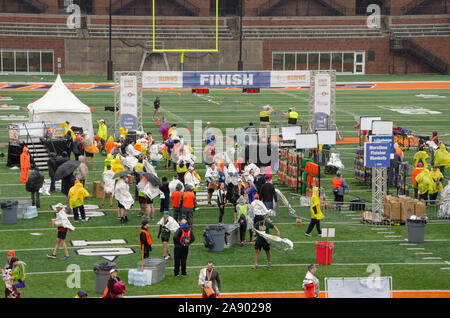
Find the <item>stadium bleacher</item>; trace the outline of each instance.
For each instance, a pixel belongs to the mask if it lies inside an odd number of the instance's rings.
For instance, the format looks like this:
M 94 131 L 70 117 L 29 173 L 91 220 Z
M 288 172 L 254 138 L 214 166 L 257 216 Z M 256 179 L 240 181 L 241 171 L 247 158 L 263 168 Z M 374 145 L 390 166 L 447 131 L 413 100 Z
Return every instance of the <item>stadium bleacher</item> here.
M 392 24 L 390 29 L 392 33 L 396 37 L 407 37 L 430 36 L 450 36 L 450 24 L 400 24 L 402 25 L 396 24 Z
M 330 38 L 343 37 L 347 38 L 362 37 L 379 37 L 383 36 L 383 32 L 379 29 L 370 29 L 365 26 L 357 26 L 353 25 L 345 26 L 338 26 L 332 25 L 334 26 L 245 26 L 243 29 L 244 38 Z

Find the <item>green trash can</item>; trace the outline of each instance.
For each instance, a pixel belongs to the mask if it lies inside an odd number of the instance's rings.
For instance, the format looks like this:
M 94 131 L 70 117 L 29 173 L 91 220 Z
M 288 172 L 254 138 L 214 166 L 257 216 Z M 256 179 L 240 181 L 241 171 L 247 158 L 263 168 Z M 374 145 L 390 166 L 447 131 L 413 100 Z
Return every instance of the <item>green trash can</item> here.
M 2 224 L 9 225 L 13 224 L 17 224 L 17 219 L 18 201 L 16 200 L 9 200 L 1 202 L 2 216 Z
M 426 222 L 424 221 L 413 221 L 408 219 L 407 221 L 408 231 L 408 242 L 413 243 L 423 243 L 424 241 Z
M 110 276 L 110 270 L 114 268 L 115 270 L 116 268 L 116 263 L 112 262 L 101 262 L 103 263 L 98 263 L 94 264 L 94 272 L 96 276 L 95 286 L 96 288 L 96 293 L 101 294 L 103 294 Z
M 225 248 L 225 238 L 226 230 L 224 226 L 220 225 L 210 225 L 206 227 L 206 232 L 207 230 L 210 234 L 212 238 L 214 243 L 212 246 L 208 247 L 209 251 L 216 252 L 220 252 L 224 250 Z

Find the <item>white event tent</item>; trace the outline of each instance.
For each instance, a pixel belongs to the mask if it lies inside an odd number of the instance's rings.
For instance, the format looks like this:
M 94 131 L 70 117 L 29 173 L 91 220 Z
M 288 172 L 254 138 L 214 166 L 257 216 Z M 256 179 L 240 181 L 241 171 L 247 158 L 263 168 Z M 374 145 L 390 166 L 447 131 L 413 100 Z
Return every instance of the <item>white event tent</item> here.
M 84 132 L 88 133 L 92 138 L 93 134 L 92 114 L 89 107 L 81 102 L 66 86 L 62 81 L 62 80 L 59 74 L 56 80 L 52 86 L 43 97 L 28 105 L 27 108 L 29 112 L 29 122 L 48 122 L 54 124 L 61 124 L 66 121 L 70 121 L 70 126 L 82 127 Z

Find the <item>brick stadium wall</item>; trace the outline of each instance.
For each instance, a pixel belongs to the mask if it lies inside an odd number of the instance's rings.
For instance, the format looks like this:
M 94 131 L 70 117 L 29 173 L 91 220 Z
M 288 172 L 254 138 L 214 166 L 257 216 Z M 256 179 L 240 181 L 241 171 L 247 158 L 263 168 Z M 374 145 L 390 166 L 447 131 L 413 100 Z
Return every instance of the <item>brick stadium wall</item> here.
M 51 39 L 47 38 L 25 37 L 18 38 L 10 37 L 0 37 L 0 49 L 27 49 L 32 50 L 36 49 L 47 50 L 54 50 L 54 69 L 56 74 L 58 69 L 57 66 L 57 58 L 61 58 L 61 66 L 62 64 L 61 74 L 66 74 L 65 64 L 66 60 L 65 55 L 65 39 Z
M 354 50 L 363 50 L 367 53 L 372 50 L 375 54 L 375 61 L 366 61 L 366 74 L 409 73 L 436 73 L 430 67 L 413 57 L 390 53 L 389 47 L 389 37 L 382 38 L 354 39 L 281 39 L 243 40 L 243 57 L 245 70 L 270 70 L 272 66 L 272 51 L 301 51 Z M 4 37 L 0 36 L 0 48 L 9 49 L 52 49 L 55 53 L 55 71 L 57 57 L 62 57 L 63 73 L 74 75 L 105 75 L 108 55 L 108 39 L 74 39 L 25 37 Z M 236 38 L 218 41 L 220 53 L 188 53 L 185 57 L 185 70 L 236 70 L 239 50 L 239 40 Z M 244 26 L 261 25 L 362 25 L 366 22 L 365 17 L 292 17 L 284 18 L 268 17 L 264 18 L 255 17 L 244 19 Z M 128 39 L 113 41 L 113 58 L 115 70 L 138 70 L 145 45 L 150 38 L 139 40 Z M 64 24 L 67 16 L 55 15 L 19 14 L 0 14 L 0 22 L 33 23 L 55 23 Z M 450 37 L 416 37 L 415 41 L 448 63 L 450 56 L 447 52 L 450 45 Z M 448 23 L 448 16 L 419 16 L 389 17 L 391 24 L 417 24 Z M 187 18 L 161 17 L 158 21 L 157 25 L 214 25 L 214 17 Z M 166 47 L 180 48 L 185 46 L 211 48 L 215 46 L 214 40 L 165 40 Z M 114 17 L 113 25 L 151 25 L 151 17 Z M 152 55 L 145 64 L 145 70 L 165 69 L 161 55 Z M 180 54 L 167 54 L 171 70 L 179 70 Z M 109 19 L 105 16 L 88 16 L 88 24 L 107 24 Z M 233 18 L 220 18 L 220 25 L 227 25 Z
M 366 51 L 366 74 L 386 74 L 390 70 L 388 69 L 390 52 L 389 47 L 389 38 L 383 37 L 384 38 L 370 39 L 312 39 L 290 40 L 263 40 L 263 61 L 262 70 L 271 70 L 272 66 L 272 51 L 292 51 L 297 52 L 306 51 L 327 51 L 331 50 L 342 51 L 350 51 L 355 50 Z M 367 61 L 368 51 L 374 51 L 375 55 L 375 61 Z
M 66 68 L 71 75 L 106 75 L 106 62 L 108 58 L 108 40 L 88 40 L 68 39 L 66 42 Z M 184 67 L 185 71 L 205 70 L 236 70 L 237 66 L 239 45 L 237 41 L 224 40 L 219 43 L 220 53 L 185 53 L 184 60 Z M 145 50 L 142 46 L 145 45 L 144 41 L 130 40 L 123 41 L 117 40 L 113 40 L 113 52 L 112 57 L 115 71 L 123 71 L 138 70 Z M 245 61 L 245 68 L 248 70 L 256 70 L 260 69 L 262 62 L 262 46 L 260 41 L 248 41 L 243 46 L 243 58 Z M 198 43 L 188 40 L 170 40 L 165 42 L 167 47 L 174 46 L 182 47 L 188 45 L 194 45 L 200 48 L 211 48 L 215 46 L 215 40 L 201 41 L 197 41 Z M 161 54 L 154 54 L 147 59 L 143 70 L 165 70 L 165 66 L 163 58 Z M 179 70 L 180 58 L 180 53 L 167 53 L 167 58 L 171 70 Z

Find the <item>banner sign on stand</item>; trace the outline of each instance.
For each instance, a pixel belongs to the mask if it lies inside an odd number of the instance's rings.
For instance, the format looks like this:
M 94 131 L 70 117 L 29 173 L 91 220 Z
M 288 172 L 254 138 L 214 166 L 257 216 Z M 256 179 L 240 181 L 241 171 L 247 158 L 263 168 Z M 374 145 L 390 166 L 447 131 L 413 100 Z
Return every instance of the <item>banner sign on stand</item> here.
M 364 167 L 374 167 L 378 168 L 385 167 L 390 167 L 390 160 L 391 146 L 389 143 L 369 142 L 364 143 Z
M 120 79 L 120 125 L 126 129 L 133 130 L 138 130 L 138 109 L 137 86 L 137 80 L 136 76 L 121 76 Z
M 394 159 L 393 158 L 395 150 L 394 147 L 394 136 L 378 136 L 370 135 L 369 138 L 369 142 L 380 143 L 389 143 L 390 147 L 390 158 Z
M 331 112 L 331 80 L 330 75 L 325 73 L 321 73 L 316 75 L 314 79 L 314 84 L 315 88 L 314 95 L 314 126 L 315 130 L 328 130 L 329 128 Z

